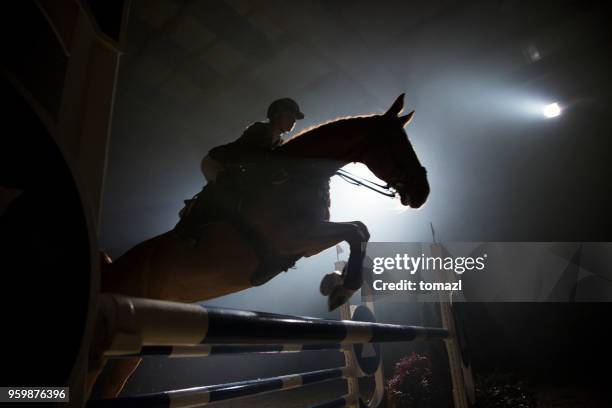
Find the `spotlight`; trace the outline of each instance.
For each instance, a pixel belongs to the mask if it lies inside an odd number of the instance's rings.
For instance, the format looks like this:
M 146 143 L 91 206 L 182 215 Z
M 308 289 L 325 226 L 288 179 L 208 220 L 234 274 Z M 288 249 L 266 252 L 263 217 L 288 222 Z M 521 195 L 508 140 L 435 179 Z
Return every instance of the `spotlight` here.
M 523 51 L 525 55 L 529 60 L 531 62 L 536 62 L 541 59 L 541 55 L 538 49 L 534 44 L 530 45 Z
M 559 116 L 561 112 L 561 110 L 558 104 L 556 103 L 552 103 L 543 107 L 542 110 L 543 115 L 547 118 L 551 118 Z

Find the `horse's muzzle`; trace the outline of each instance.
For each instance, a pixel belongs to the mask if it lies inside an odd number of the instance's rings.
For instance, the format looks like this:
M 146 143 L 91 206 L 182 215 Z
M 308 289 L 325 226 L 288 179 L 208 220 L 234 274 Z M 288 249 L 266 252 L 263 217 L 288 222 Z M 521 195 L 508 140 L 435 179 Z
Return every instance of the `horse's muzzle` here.
M 400 202 L 405 206 L 411 206 L 411 201 L 409 196 L 405 193 L 400 193 Z

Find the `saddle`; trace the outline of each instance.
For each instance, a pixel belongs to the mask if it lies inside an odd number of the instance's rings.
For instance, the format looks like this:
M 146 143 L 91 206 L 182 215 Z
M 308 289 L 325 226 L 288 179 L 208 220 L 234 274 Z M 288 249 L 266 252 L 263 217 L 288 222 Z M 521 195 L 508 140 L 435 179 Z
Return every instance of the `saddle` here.
M 229 172 L 217 181 L 206 185 L 200 192 L 190 199 L 184 200 L 185 206 L 179 212 L 180 219 L 173 231 L 181 241 L 190 247 L 195 248 L 200 244 L 200 240 L 208 224 L 222 221 L 231 223 L 236 226 L 247 239 L 257 254 L 260 261 L 260 266 L 251 277 L 251 285 L 256 286 L 262 285 L 280 273 L 294 267 L 295 263 L 302 256 L 286 257 L 280 257 L 272 253 L 250 225 L 241 210 L 243 202 L 261 189 L 261 180 L 255 181 L 253 176 L 240 169 L 236 172 Z

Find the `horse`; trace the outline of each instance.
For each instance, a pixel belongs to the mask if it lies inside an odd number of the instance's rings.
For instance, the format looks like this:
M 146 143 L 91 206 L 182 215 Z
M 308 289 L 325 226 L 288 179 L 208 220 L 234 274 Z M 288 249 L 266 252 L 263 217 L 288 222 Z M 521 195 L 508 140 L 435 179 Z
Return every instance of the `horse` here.
M 139 244 L 105 267 L 102 273 L 101 290 L 132 296 L 184 302 L 201 301 L 240 291 L 267 281 L 302 257 L 312 256 L 343 241 L 348 243 L 350 250 L 348 262 L 342 274 L 329 274 L 322 279 L 321 292 L 327 297 L 330 311 L 346 302 L 361 285 L 361 269 L 365 253 L 361 245 L 369 239 L 368 228 L 361 221 L 333 222 L 329 221 L 329 179 L 342 167 L 351 162 L 361 162 L 399 196 L 402 205 L 417 209 L 425 203 L 430 191 L 425 168 L 421 165 L 404 129 L 413 116 L 414 111 L 402 116 L 405 94 L 401 94 L 385 113 L 341 118 L 303 131 L 273 150 L 272 157 L 286 172 L 285 179 L 257 185 L 258 193 L 240 200 L 240 214 L 250 233 L 235 222 L 220 220 L 207 224 L 203 229 L 196 245 L 185 245 L 173 230 Z M 117 395 L 128 376 L 138 363 L 122 359 L 113 391 L 105 396 Z

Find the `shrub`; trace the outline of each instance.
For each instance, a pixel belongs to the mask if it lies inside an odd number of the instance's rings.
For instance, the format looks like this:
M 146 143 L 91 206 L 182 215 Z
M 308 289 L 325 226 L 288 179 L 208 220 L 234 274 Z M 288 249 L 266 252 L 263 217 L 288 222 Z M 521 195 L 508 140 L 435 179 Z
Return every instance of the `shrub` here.
M 394 365 L 394 373 L 392 377 L 387 383 L 387 392 L 389 405 L 394 408 L 429 408 L 438 405 L 443 393 L 440 385 L 440 381 L 434 373 L 433 366 L 431 360 L 427 357 L 413 352 L 410 356 L 403 357 Z

